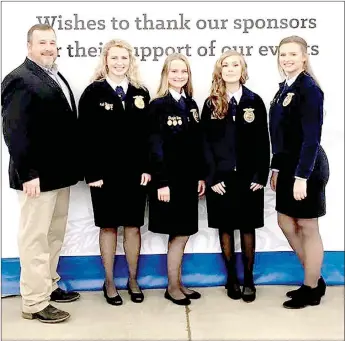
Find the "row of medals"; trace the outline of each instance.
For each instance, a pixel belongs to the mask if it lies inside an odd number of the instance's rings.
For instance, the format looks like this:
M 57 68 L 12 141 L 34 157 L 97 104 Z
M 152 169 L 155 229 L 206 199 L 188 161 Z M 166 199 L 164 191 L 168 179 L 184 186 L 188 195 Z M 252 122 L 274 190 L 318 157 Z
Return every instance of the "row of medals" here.
M 167 123 L 170 127 L 172 125 L 174 126 L 178 125 L 182 125 L 182 120 L 180 116 L 173 116 L 175 117 L 168 116 L 168 120 Z

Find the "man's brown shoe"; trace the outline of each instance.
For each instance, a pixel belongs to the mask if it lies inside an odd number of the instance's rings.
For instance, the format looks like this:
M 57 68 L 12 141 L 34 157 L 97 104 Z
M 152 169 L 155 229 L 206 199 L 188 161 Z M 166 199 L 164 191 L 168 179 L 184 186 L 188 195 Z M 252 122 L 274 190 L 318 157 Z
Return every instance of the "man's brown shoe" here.
M 23 318 L 32 320 L 33 319 L 37 319 L 41 322 L 46 323 L 57 323 L 62 322 L 66 320 L 70 317 L 69 313 L 56 308 L 51 305 L 48 305 L 47 307 L 40 311 L 36 313 L 28 313 L 22 312 L 22 316 Z
M 50 300 L 53 301 L 60 303 L 63 303 L 72 302 L 80 298 L 80 294 L 76 292 L 68 292 L 59 288 L 58 288 L 52 292 Z

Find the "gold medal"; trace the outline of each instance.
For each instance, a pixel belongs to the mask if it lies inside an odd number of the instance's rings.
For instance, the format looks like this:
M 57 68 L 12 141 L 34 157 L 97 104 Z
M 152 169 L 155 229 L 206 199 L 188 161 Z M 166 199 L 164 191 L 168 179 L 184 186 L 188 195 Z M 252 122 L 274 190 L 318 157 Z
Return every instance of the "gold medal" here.
M 179 126 L 180 125 L 182 125 L 182 120 L 180 118 L 178 121 Z
M 167 122 L 167 123 L 170 127 L 172 125 L 172 121 L 169 119 Z
M 145 102 L 144 104 L 143 96 L 135 96 L 132 98 L 135 98 L 134 103 L 137 108 L 142 109 L 145 107 Z
M 173 125 L 176 126 L 177 124 L 177 122 L 175 118 L 173 121 Z
M 296 94 L 292 93 L 287 93 L 287 94 L 283 102 L 283 105 L 284 107 L 290 104 L 291 101 L 293 96 Z
M 113 104 L 110 104 L 105 102 L 104 105 L 105 109 L 108 110 L 113 110 Z
M 252 123 L 255 119 L 254 109 L 252 108 L 246 108 L 245 110 L 244 108 L 244 113 L 243 117 L 246 122 L 248 123 Z

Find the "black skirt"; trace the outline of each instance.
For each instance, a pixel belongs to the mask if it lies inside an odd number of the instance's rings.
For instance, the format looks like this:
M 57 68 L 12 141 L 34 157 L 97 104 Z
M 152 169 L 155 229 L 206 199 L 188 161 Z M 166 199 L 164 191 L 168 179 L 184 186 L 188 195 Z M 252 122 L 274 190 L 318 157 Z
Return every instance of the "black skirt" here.
M 281 168 L 277 179 L 276 196 L 276 210 L 280 213 L 287 215 L 294 218 L 308 219 L 320 217 L 326 215 L 326 207 L 325 188 L 329 179 L 329 166 L 328 159 L 325 152 L 321 146 L 320 146 L 313 171 L 307 181 L 307 196 L 305 199 L 298 201 L 293 198 L 293 189 L 295 181 L 295 174 L 296 163 L 286 158 L 282 159 Z
M 159 201 L 158 198 L 156 186 L 152 185 L 149 191 L 149 223 L 148 227 L 149 231 L 157 233 L 166 234 L 173 236 L 189 236 L 198 232 L 198 181 L 190 180 L 192 181 L 178 182 L 170 182 L 169 186 L 170 190 L 170 201 L 168 202 Z
M 118 181 L 104 179 L 104 183 L 101 188 L 95 187 L 90 187 L 91 192 L 91 196 L 94 214 L 94 219 L 95 225 L 101 228 L 115 228 L 121 226 L 141 227 L 144 223 L 145 208 L 146 204 L 147 186 L 140 186 L 141 175 L 136 179 L 130 179 Z
M 229 173 L 227 179 L 224 180 L 226 193 L 222 195 L 215 192 L 210 188 L 207 188 L 206 197 L 208 220 L 208 226 L 212 228 L 216 228 L 231 232 L 232 231 L 237 229 L 244 232 L 259 228 L 264 226 L 264 189 L 257 190 L 254 192 L 250 189 L 251 181 L 248 177 L 235 171 Z

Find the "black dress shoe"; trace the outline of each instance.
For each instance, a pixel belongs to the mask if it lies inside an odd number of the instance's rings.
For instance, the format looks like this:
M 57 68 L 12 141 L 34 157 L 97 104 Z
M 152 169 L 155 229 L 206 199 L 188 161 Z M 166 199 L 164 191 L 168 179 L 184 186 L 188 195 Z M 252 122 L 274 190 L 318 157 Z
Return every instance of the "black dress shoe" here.
M 186 297 L 182 299 L 174 299 L 169 293 L 167 289 L 164 295 L 164 297 L 169 300 L 175 304 L 185 306 L 190 305 L 191 303 L 190 299 Z
M 37 319 L 41 322 L 46 323 L 57 323 L 62 322 L 66 320 L 70 317 L 69 313 L 56 308 L 49 304 L 47 307 L 40 311 L 36 313 L 30 313 L 22 312 L 22 316 L 23 318 L 32 320 L 33 319 Z
M 136 303 L 140 303 L 144 301 L 144 294 L 142 292 L 136 293 L 135 293 L 130 289 L 129 282 L 127 282 L 127 286 L 128 292 L 131 298 L 132 302 Z
M 248 302 L 246 303 L 253 302 L 256 298 L 256 289 L 254 285 L 249 285 L 251 286 L 243 286 L 242 295 L 242 297 L 243 301 Z
M 189 294 L 185 293 L 184 294 L 187 298 L 192 299 L 199 299 L 201 298 L 201 294 L 198 292 L 193 290 L 193 292 Z
M 226 286 L 227 288 L 227 296 L 234 300 L 237 300 L 241 299 L 242 295 L 241 294 L 241 289 L 239 283 L 235 283 L 227 282 Z
M 108 304 L 118 306 L 123 304 L 123 301 L 120 295 L 119 294 L 114 297 L 109 297 L 106 290 L 105 283 L 103 285 L 103 289 L 104 297 L 105 297 Z
M 318 281 L 318 290 L 319 288 L 320 295 L 322 298 L 325 294 L 326 290 L 326 283 L 322 276 L 321 276 Z
M 323 278 L 324 277 L 320 277 L 318 281 L 318 287 L 321 297 L 325 295 L 326 289 L 326 284 Z M 289 291 L 286 294 L 287 297 L 292 298 L 296 295 L 298 295 L 301 290 L 302 287 L 299 288 L 295 290 Z
M 54 301 L 59 303 L 63 303 L 72 302 L 77 300 L 80 298 L 80 294 L 76 292 L 70 291 L 72 292 L 67 292 L 67 291 L 60 289 L 62 288 L 58 288 L 52 292 L 50 298 L 51 301 Z
M 318 287 L 314 288 L 309 287 L 311 286 L 302 285 L 300 289 L 299 290 L 298 294 L 295 294 L 292 299 L 283 303 L 283 307 L 289 309 L 300 309 L 310 305 L 311 306 L 319 305 L 321 300 L 321 298 L 320 291 Z

